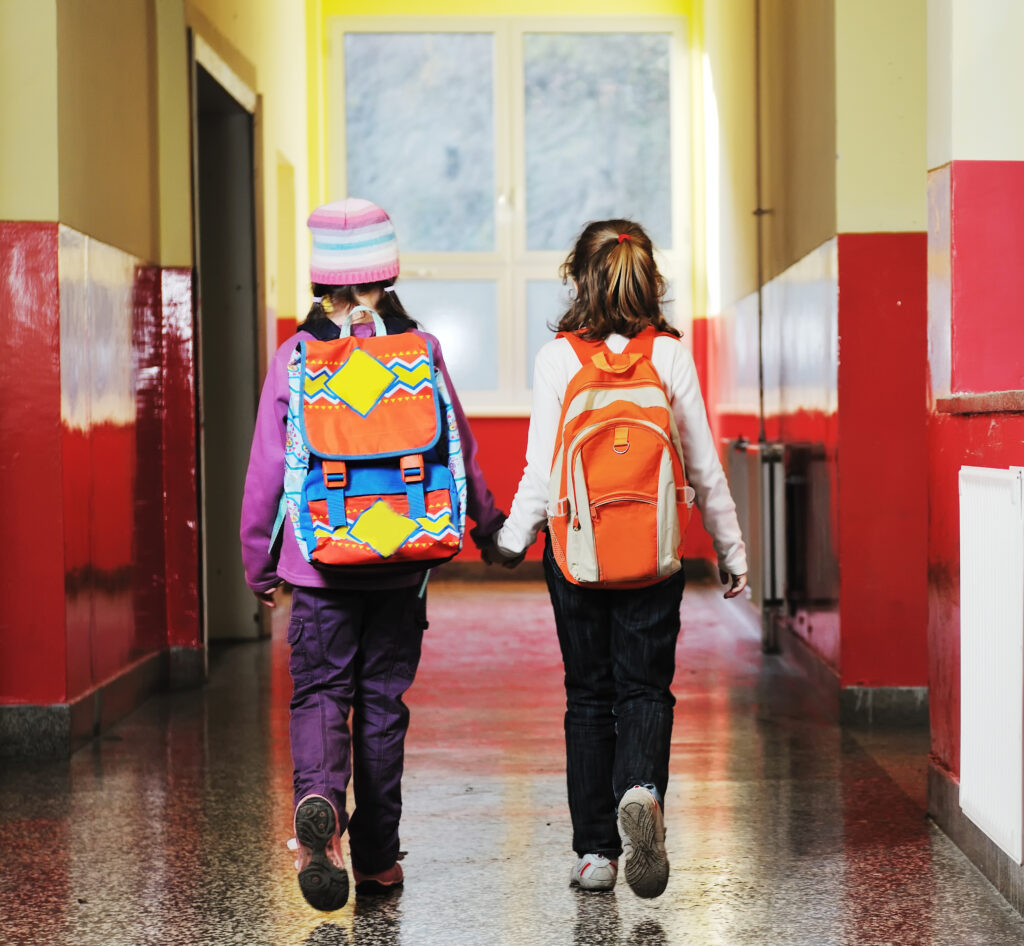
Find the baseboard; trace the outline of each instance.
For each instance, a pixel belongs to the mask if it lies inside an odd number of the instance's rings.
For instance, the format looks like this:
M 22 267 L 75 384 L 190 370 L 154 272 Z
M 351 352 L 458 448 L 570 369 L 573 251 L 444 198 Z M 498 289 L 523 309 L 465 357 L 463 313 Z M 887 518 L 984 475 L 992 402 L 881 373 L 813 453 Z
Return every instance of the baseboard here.
M 201 648 L 194 648 L 177 646 L 170 648 L 167 678 L 167 687 L 172 690 L 191 689 L 203 685 L 207 678 L 207 663 L 205 650 Z
M 108 681 L 69 703 L 46 705 L 0 705 L 0 758 L 66 758 L 136 709 L 151 695 L 168 687 L 197 686 L 205 680 L 205 660 L 201 649 L 172 648 L 141 659 Z
M 807 679 L 816 697 L 817 705 L 821 707 L 826 718 L 835 721 L 839 719 L 840 686 L 838 674 L 816 654 L 811 650 L 802 637 L 795 633 L 785 619 L 776 623 L 776 638 L 779 654 L 797 667 Z
M 927 687 L 871 687 L 852 686 L 841 688 L 839 696 L 839 716 L 841 724 L 852 726 L 895 727 L 908 728 L 927 727 L 929 723 L 929 692 Z
M 800 668 L 812 683 L 830 717 L 847 727 L 904 728 L 928 727 L 929 723 L 928 687 L 888 687 L 841 686 L 837 672 L 823 661 L 791 627 L 787 620 L 777 621 L 777 638 L 781 653 Z
M 1018 864 L 965 816 L 959 805 L 959 785 L 948 772 L 931 763 L 928 774 L 928 813 L 938 826 L 961 850 L 964 854 L 996 888 L 1015 910 L 1024 914 L 1024 867 Z

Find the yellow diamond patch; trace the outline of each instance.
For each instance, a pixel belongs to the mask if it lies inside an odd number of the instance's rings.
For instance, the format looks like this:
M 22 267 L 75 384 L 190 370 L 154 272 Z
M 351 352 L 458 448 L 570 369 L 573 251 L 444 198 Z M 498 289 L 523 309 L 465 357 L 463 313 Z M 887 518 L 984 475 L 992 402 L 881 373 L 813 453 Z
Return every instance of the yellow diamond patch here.
M 361 514 L 354 524 L 349 528 L 348 536 L 368 545 L 382 557 L 390 556 L 419 528 L 416 522 L 395 512 L 383 500 L 379 500 Z
M 306 375 L 304 382 L 304 392 L 307 398 L 314 398 L 320 393 L 324 386 L 325 380 L 323 374 L 319 374 L 315 376 Z
M 396 379 L 396 375 L 391 370 L 361 349 L 356 349 L 343 366 L 337 370 L 326 384 L 330 391 L 346 404 L 362 416 L 366 416 Z

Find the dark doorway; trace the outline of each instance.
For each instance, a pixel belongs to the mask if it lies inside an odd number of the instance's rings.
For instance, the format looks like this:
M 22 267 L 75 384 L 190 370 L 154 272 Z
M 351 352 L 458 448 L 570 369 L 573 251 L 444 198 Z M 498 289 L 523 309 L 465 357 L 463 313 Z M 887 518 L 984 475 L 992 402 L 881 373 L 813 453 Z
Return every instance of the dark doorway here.
M 204 617 L 206 640 L 252 638 L 261 632 L 257 603 L 245 584 L 239 549 L 240 506 L 257 401 L 257 321 L 253 138 L 253 117 L 198 63 L 195 68 L 195 181 L 197 216 L 199 400 L 199 435 Z

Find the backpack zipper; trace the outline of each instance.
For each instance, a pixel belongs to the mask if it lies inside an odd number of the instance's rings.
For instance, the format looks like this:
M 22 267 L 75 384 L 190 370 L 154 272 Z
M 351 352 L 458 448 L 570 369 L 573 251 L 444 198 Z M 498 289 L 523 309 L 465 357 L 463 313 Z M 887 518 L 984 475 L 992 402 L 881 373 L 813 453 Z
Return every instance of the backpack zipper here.
M 579 507 L 577 495 L 575 471 L 577 463 L 577 459 L 583 448 L 584 443 L 597 433 L 608 427 L 627 427 L 645 430 L 654 433 L 662 442 L 664 447 L 675 452 L 671 440 L 662 428 L 653 422 L 647 422 L 634 418 L 612 418 L 586 428 L 578 434 L 570 446 L 570 461 L 567 475 L 572 477 L 572 504 L 573 512 L 572 527 L 574 531 L 579 531 L 581 527 L 579 520 Z

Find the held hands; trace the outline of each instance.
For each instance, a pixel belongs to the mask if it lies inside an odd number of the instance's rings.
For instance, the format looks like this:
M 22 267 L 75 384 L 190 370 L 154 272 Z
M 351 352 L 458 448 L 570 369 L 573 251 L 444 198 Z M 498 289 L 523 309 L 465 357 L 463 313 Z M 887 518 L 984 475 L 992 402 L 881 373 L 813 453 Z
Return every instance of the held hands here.
M 747 574 L 733 575 L 721 569 L 719 573 L 722 583 L 730 586 L 723 596 L 726 599 L 730 599 L 739 595 L 747 586 Z
M 513 569 L 521 563 L 525 556 L 525 551 L 515 554 L 503 550 L 491 537 L 481 549 L 481 558 L 489 565 L 499 564 L 508 569 Z

